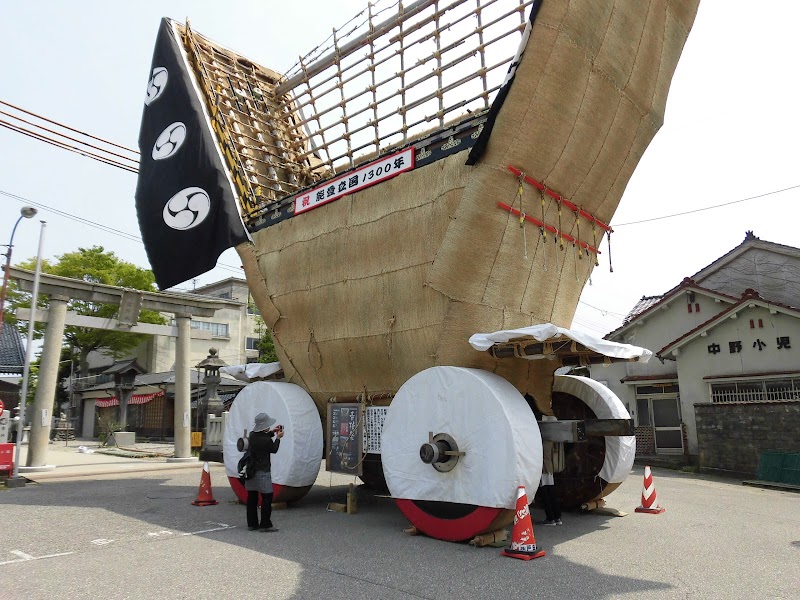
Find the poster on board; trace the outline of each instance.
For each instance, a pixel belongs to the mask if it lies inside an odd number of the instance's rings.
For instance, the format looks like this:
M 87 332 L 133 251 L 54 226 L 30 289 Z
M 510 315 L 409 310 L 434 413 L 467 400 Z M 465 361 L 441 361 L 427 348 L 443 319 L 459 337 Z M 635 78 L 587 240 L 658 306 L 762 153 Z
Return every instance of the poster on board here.
M 328 407 L 327 417 L 326 470 L 334 472 L 356 475 L 362 475 L 363 437 L 363 421 L 360 417 L 361 403 L 330 403 Z

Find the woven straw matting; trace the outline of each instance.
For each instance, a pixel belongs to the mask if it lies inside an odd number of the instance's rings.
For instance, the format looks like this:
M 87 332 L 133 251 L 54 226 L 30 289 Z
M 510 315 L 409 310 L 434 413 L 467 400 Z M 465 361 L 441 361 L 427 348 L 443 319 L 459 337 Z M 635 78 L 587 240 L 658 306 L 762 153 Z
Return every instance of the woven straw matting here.
M 465 166 L 465 151 L 255 233 L 255 245 L 239 247 L 254 298 L 273 333 L 287 380 L 306 388 L 321 408 L 329 397 L 395 391 L 412 375 L 435 364 L 478 367 L 499 373 L 522 390 L 549 397 L 554 361 L 496 360 L 469 347 L 470 334 L 548 322 L 568 327 L 594 262 L 593 257 L 578 258 L 571 245 L 560 253 L 550 234 L 545 245 L 535 225 L 519 226 L 519 219 L 496 207 L 498 200 L 512 205 L 518 184 L 506 166 L 514 165 L 605 222 L 610 221 L 632 172 L 662 121 L 668 88 L 699 1 L 635 0 L 610 2 L 545 0 L 509 95 L 497 119 L 486 153 L 476 167 Z M 570 211 L 562 212 L 562 229 L 592 245 L 599 244 L 600 229 L 594 238 L 589 222 L 582 219 L 578 228 Z M 541 198 L 533 187 L 525 185 L 524 212 L 541 219 Z M 546 201 L 544 222 L 558 226 L 557 204 Z

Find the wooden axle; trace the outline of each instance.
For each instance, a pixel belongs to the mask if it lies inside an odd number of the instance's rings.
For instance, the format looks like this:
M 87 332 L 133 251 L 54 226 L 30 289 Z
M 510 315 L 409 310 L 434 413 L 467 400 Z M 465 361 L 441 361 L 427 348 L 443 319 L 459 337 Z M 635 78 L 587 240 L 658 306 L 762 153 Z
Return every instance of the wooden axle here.
M 588 437 L 619 436 L 625 436 L 634 435 L 634 427 L 632 419 L 592 419 L 588 420 L 573 420 L 545 421 L 538 423 L 542 439 L 555 442 L 577 442 L 586 441 Z

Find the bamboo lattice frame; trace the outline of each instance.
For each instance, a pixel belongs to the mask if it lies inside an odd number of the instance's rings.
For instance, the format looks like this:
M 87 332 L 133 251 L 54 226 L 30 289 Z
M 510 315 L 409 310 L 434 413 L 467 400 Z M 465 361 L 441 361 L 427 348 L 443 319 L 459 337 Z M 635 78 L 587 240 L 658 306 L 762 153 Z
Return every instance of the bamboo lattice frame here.
M 227 161 L 238 189 L 246 223 L 271 209 L 273 203 L 334 174 L 353 167 L 367 159 L 405 145 L 421 135 L 487 110 L 502 82 L 517 48 L 532 0 L 419 0 L 408 5 L 396 0 L 379 0 L 357 15 L 304 57 L 284 76 L 257 65 L 192 31 L 188 25 L 182 31 L 184 45 L 206 96 Z

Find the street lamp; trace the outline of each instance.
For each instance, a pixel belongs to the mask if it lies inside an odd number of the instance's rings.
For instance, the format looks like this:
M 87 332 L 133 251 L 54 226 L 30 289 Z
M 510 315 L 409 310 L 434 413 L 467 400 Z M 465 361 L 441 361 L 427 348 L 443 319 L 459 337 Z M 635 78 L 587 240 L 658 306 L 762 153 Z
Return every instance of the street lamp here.
M 37 209 L 29 206 L 23 206 L 20 211 L 20 216 L 17 220 L 12 230 L 11 237 L 6 254 L 3 254 L 6 258 L 2 288 L 2 292 L 0 292 L 0 330 L 2 330 L 3 324 L 5 299 L 6 295 L 8 281 L 10 274 L 10 264 L 12 252 L 14 235 L 19 222 L 24 218 L 30 219 L 38 213 Z
M 23 374 L 22 388 L 20 394 L 16 444 L 12 478 L 7 481 L 7 487 L 9 486 L 8 482 L 12 482 L 12 486 L 17 486 L 25 481 L 19 475 L 19 460 L 21 444 L 24 429 L 25 407 L 27 396 L 33 345 L 35 317 L 38 301 L 38 296 L 41 268 L 44 233 L 46 222 L 40 221 L 41 225 L 31 302 L 31 313 L 28 324 L 28 333 L 26 343 L 26 350 Z M 11 250 L 9 246 L 9 255 Z

